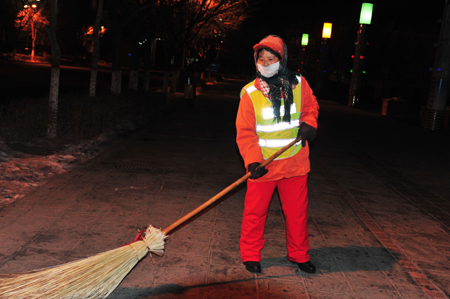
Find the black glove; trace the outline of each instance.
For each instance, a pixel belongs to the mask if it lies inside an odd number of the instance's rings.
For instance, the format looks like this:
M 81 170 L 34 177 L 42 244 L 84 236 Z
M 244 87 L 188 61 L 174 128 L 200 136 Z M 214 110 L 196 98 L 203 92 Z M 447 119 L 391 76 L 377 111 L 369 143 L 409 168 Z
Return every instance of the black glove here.
M 255 162 L 248 165 L 248 172 L 252 173 L 251 174 L 250 178 L 255 179 L 256 179 L 265 175 L 268 171 L 264 166 L 257 168 L 261 163 Z
M 300 125 L 298 132 L 297 138 L 301 135 L 302 147 L 305 147 L 306 145 L 306 141 L 307 139 L 309 143 L 313 141 L 316 135 L 316 129 L 313 127 L 304 122 L 303 121 Z

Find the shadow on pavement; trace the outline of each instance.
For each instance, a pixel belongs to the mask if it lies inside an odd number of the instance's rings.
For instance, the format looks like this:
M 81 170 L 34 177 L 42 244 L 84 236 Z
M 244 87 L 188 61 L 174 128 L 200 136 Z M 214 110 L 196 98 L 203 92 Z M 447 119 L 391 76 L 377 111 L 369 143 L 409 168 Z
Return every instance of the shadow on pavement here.
M 383 247 L 371 247 L 350 246 L 346 247 L 336 247 L 312 249 L 309 252 L 312 262 L 317 266 L 317 274 L 340 272 L 371 271 L 387 271 L 391 270 L 398 259 L 397 255 L 394 256 Z M 270 258 L 262 259 L 261 264 L 263 269 L 275 266 L 289 266 L 294 267 L 294 264 L 288 261 L 286 257 L 276 257 L 274 258 Z
M 310 253 L 313 262 L 317 267 L 319 271 L 315 274 L 306 274 L 296 269 L 296 274 L 275 275 L 267 276 L 264 275 L 264 270 L 273 267 L 296 267 L 293 263 L 289 262 L 285 257 L 278 257 L 262 259 L 261 263 L 263 271 L 263 274 L 255 276 L 258 281 L 265 280 L 279 279 L 301 275 L 312 277 L 323 274 L 332 273 L 364 271 L 387 271 L 391 270 L 397 261 L 397 257 L 393 256 L 384 247 L 371 247 L 349 246 L 347 247 L 338 247 L 311 249 Z M 223 295 L 226 293 L 227 298 L 244 298 L 254 291 L 252 281 L 256 278 L 252 275 L 247 278 L 241 279 L 189 286 L 183 286 L 176 284 L 167 284 L 159 286 L 155 288 L 118 288 L 112 293 L 111 298 L 132 299 L 159 298 L 198 298 L 199 292 L 207 291 Z M 270 298 L 270 294 L 265 293 L 264 298 Z M 280 294 L 274 294 L 274 298 L 278 298 Z
M 191 287 L 184 287 L 180 285 L 174 284 L 168 284 L 153 288 L 117 288 L 110 297 L 111 298 L 135 299 L 148 298 L 165 294 L 175 294 L 182 295 L 186 290 Z

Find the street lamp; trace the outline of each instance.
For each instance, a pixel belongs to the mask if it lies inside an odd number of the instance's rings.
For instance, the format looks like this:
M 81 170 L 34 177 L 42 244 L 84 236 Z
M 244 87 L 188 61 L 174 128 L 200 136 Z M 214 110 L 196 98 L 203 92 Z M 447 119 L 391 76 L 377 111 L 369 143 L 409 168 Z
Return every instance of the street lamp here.
M 323 24 L 322 36 L 320 54 L 319 63 L 319 67 L 317 79 L 315 87 L 315 95 L 320 96 L 323 88 L 323 84 L 325 79 L 326 68 L 326 64 L 328 57 L 328 47 L 327 40 L 331 38 L 332 28 L 332 23 L 326 22 Z
M 360 95 L 360 91 L 362 78 L 362 74 L 364 73 L 364 66 L 366 49 L 368 44 L 366 32 L 366 25 L 370 25 L 372 17 L 373 5 L 372 3 L 362 3 L 362 6 L 360 16 L 360 26 L 357 32 L 357 40 L 355 43 L 355 53 L 353 57 L 353 67 L 351 71 L 352 73 L 350 84 L 348 100 L 348 106 L 354 106 Z
M 327 39 L 331 38 L 332 27 L 332 23 L 325 22 L 323 26 L 322 37 L 323 39 Z
M 371 23 L 373 7 L 373 4 L 371 3 L 362 3 L 362 6 L 360 15 L 360 19 L 359 23 L 362 24 L 370 25 Z
M 436 129 L 440 129 L 444 126 L 445 120 L 448 115 L 446 115 L 446 105 L 449 91 L 450 71 L 450 46 L 448 42 L 450 37 L 450 11 L 450 0 L 446 0 L 445 3 L 442 21 L 433 70 L 431 84 L 427 102 L 425 118 L 423 124 L 425 128 L 433 131 Z
M 301 44 L 303 48 L 304 47 L 307 46 L 309 41 L 309 34 L 303 33 L 305 34 L 302 34 Z
M 309 34 L 304 33 L 303 35 L 302 33 L 301 44 L 300 60 L 299 67 L 299 71 L 302 75 L 303 72 L 306 53 L 306 46 L 308 45 L 309 39 Z

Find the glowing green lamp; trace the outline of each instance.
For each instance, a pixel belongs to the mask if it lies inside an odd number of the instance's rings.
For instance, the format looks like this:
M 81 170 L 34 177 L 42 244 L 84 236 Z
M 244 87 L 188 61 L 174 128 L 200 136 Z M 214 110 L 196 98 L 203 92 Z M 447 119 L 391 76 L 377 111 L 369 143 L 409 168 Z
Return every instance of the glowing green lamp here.
M 302 46 L 307 46 L 309 41 L 309 34 L 305 34 L 305 32 L 302 36 L 301 43 Z
M 370 25 L 371 23 L 373 7 L 373 4 L 371 3 L 362 3 L 361 13 L 360 15 L 360 19 L 359 23 L 361 24 L 365 24 Z

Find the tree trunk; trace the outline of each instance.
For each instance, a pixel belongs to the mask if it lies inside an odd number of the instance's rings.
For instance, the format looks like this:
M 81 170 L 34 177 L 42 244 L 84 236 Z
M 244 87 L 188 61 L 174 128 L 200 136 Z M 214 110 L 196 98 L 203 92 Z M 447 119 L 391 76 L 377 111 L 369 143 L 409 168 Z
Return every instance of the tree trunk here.
M 99 51 L 100 46 L 99 39 L 99 33 L 102 16 L 103 8 L 103 0 L 98 1 L 97 13 L 95 22 L 93 35 L 94 45 L 92 57 L 92 63 L 90 83 L 89 92 L 89 96 L 94 97 L 96 96 L 97 75 L 98 71 Z
M 49 98 L 50 112 L 51 114 L 50 118 L 50 122 L 48 126 L 47 133 L 48 137 L 52 139 L 56 139 L 57 125 L 58 99 L 59 90 L 60 72 L 60 61 L 61 55 L 60 48 L 57 42 L 56 37 L 56 28 L 57 4 L 57 0 L 50 0 L 51 12 L 50 24 L 46 28 L 48 34 L 51 47 L 52 60 L 51 63 L 52 68 L 51 73 L 51 77 Z
M 121 58 L 121 36 L 122 28 L 116 28 L 113 33 L 112 65 L 112 70 L 111 93 L 113 94 L 121 94 Z
M 150 87 L 150 82 L 151 70 L 153 62 L 154 46 L 156 42 L 152 36 L 150 39 L 150 41 L 146 41 L 144 45 L 144 66 L 145 70 L 144 85 L 144 89 L 145 91 L 149 91 Z
M 164 42 L 164 74 L 163 81 L 162 92 L 163 94 L 167 94 L 168 92 L 169 84 L 169 80 L 171 63 L 170 58 L 172 57 L 169 52 L 169 48 L 165 39 Z
M 173 71 L 172 73 L 171 88 L 170 92 L 172 93 L 176 93 L 177 88 L 179 80 L 180 72 L 179 68 L 178 70 Z
M 138 28 L 140 23 L 136 22 L 133 25 L 134 28 L 132 36 L 131 61 L 129 78 L 128 87 L 129 89 L 136 90 L 138 89 L 139 78 L 140 58 L 140 52 L 141 46 L 139 43 L 139 32 Z
M 149 91 L 150 87 L 150 79 L 151 73 L 150 69 L 146 69 L 145 71 L 144 80 L 144 89 L 145 91 Z
M 35 59 L 35 47 L 36 33 L 36 29 L 34 27 L 34 18 L 31 23 L 32 38 L 32 42 L 31 59 L 30 59 L 33 63 Z
M 121 70 L 120 69 L 118 70 L 113 70 L 112 73 L 112 77 L 111 90 L 112 94 L 121 94 L 122 76 Z
M 128 84 L 129 89 L 137 91 L 138 90 L 139 78 L 139 69 L 131 69 L 129 75 L 129 86 Z
M 59 86 L 60 76 L 60 67 L 52 67 L 51 72 L 50 95 L 49 93 L 50 116 L 50 122 L 47 130 L 47 134 L 50 139 L 56 139 L 57 135 L 57 125 L 58 119 L 57 121 L 58 107 Z
M 91 71 L 91 74 L 89 92 L 89 96 L 91 97 L 95 97 L 96 95 L 96 91 L 97 75 L 98 71 L 97 66 L 96 64 L 95 69 L 93 64 Z M 94 64 L 94 60 L 93 63 Z
M 165 94 L 167 94 L 169 85 L 169 79 L 170 73 L 169 71 L 165 71 L 164 74 L 163 83 L 162 92 Z

